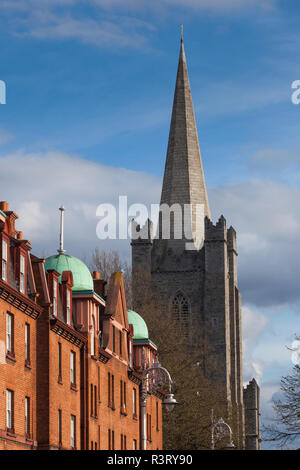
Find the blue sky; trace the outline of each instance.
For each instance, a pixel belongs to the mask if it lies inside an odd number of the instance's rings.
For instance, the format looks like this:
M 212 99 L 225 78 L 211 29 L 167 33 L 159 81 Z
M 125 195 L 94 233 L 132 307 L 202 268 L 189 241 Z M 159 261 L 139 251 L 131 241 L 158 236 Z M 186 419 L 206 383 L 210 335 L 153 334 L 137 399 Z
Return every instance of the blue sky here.
M 278 391 L 280 377 L 292 365 L 287 347 L 299 331 L 300 201 L 300 107 L 291 103 L 291 83 L 300 78 L 300 43 L 299 24 L 300 4 L 291 0 L 132 0 L 128 1 L 114 0 L 0 0 L 0 78 L 7 84 L 7 105 L 0 105 L 0 137 L 1 199 L 7 200 L 20 216 L 19 227 L 33 243 L 33 251 L 41 255 L 52 254 L 57 248 L 57 209 L 62 202 L 67 206 L 66 236 L 69 252 L 86 258 L 94 247 L 119 249 L 124 256 L 129 256 L 129 242 L 99 242 L 96 237 L 96 206 L 103 202 L 116 202 L 118 195 L 127 194 L 131 202 L 158 203 L 164 165 L 180 41 L 180 24 L 184 23 L 184 40 L 203 161 L 214 221 L 223 214 L 238 232 L 240 285 L 244 307 L 245 381 L 255 375 L 262 385 L 263 416 L 271 413 L 270 400 Z

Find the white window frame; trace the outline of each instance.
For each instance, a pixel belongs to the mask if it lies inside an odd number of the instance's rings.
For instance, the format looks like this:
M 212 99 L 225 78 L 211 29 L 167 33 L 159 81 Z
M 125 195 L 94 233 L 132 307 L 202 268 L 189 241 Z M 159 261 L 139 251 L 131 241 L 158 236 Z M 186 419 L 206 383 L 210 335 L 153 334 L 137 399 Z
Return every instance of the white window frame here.
M 70 358 L 70 378 L 71 384 L 75 385 L 76 383 L 76 353 L 73 351 L 71 351 Z
M 25 323 L 25 360 L 28 361 L 30 360 L 30 325 L 27 323 Z
M 133 388 L 133 415 L 136 416 L 137 414 L 137 405 L 136 401 L 137 393 L 136 388 Z
M 25 397 L 25 434 L 28 435 L 30 434 L 30 399 L 29 397 Z
M 8 389 L 6 391 L 6 425 L 7 429 L 13 429 L 13 391 Z
M 6 240 L 2 239 L 2 279 L 3 281 L 7 281 L 7 274 L 8 256 L 8 244 Z
M 129 340 L 129 362 L 131 368 L 132 366 L 132 343 L 130 338 Z
M 53 282 L 53 315 L 57 316 L 57 289 L 58 287 L 56 279 L 54 279 Z
M 21 293 L 25 294 L 25 256 L 22 254 L 20 254 L 20 278 L 19 289 Z
M 91 356 L 94 356 L 95 354 L 95 323 L 93 315 L 92 318 L 92 323 L 90 333 L 90 337 L 91 345 L 90 350 Z
M 75 415 L 71 415 L 71 425 L 70 440 L 71 448 L 76 448 L 76 417 Z
M 6 317 L 6 351 L 12 353 L 13 353 L 13 316 L 11 313 L 7 312 Z
M 70 325 L 71 325 L 71 294 L 69 290 L 67 290 L 66 295 L 66 316 L 67 324 Z

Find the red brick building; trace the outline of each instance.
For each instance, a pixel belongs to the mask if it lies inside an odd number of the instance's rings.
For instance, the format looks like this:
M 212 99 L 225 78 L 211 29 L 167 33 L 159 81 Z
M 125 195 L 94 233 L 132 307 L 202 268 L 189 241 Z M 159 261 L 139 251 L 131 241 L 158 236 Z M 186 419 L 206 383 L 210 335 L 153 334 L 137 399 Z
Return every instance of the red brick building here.
M 15 229 L 16 214 L 10 211 L 6 202 L 0 202 L 0 418 L 0 449 L 59 449 L 122 450 L 141 449 L 141 424 L 140 401 L 142 374 L 145 364 L 150 367 L 157 356 L 157 347 L 148 337 L 147 327 L 143 319 L 135 312 L 127 310 L 122 273 L 113 273 L 107 287 L 97 271 L 91 274 L 84 263 L 60 249 L 58 254 L 42 260 L 31 254 L 30 242 L 22 239 L 22 233 Z M 165 394 L 154 385 L 148 391 L 146 418 L 147 449 L 162 449 L 162 400 Z

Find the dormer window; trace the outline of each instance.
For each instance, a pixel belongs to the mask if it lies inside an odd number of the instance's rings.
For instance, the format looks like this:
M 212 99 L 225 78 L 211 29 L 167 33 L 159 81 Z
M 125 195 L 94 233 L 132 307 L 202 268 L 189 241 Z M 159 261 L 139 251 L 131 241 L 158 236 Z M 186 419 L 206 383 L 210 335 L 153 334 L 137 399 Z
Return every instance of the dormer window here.
M 7 277 L 8 255 L 8 245 L 6 240 L 2 240 L 2 280 L 7 281 Z
M 67 324 L 70 325 L 71 325 L 71 295 L 69 290 L 67 290 L 66 297 L 66 314 Z
M 20 288 L 20 292 L 24 294 L 25 294 L 25 257 L 22 253 L 20 256 L 20 285 L 19 283 Z
M 54 278 L 53 283 L 53 315 L 57 316 L 57 282 Z
M 92 323 L 90 335 L 91 345 L 91 349 L 90 347 L 91 352 L 91 356 L 94 356 L 95 354 L 95 324 L 94 317 L 92 317 Z

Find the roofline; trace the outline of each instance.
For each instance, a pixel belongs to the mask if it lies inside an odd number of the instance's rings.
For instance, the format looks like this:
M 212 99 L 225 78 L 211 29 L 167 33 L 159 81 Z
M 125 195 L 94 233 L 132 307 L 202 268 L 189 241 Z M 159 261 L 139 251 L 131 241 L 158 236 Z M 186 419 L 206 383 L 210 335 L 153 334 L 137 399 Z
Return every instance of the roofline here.
M 137 338 L 133 338 L 133 342 L 136 343 L 149 343 L 157 349 L 157 346 L 151 339 L 147 338 L 140 338 L 142 339 Z
M 105 307 L 106 303 L 104 299 L 98 294 L 93 290 L 83 290 L 79 291 L 75 290 L 77 291 L 72 291 L 72 295 L 87 296 L 92 295 L 99 299 Z

